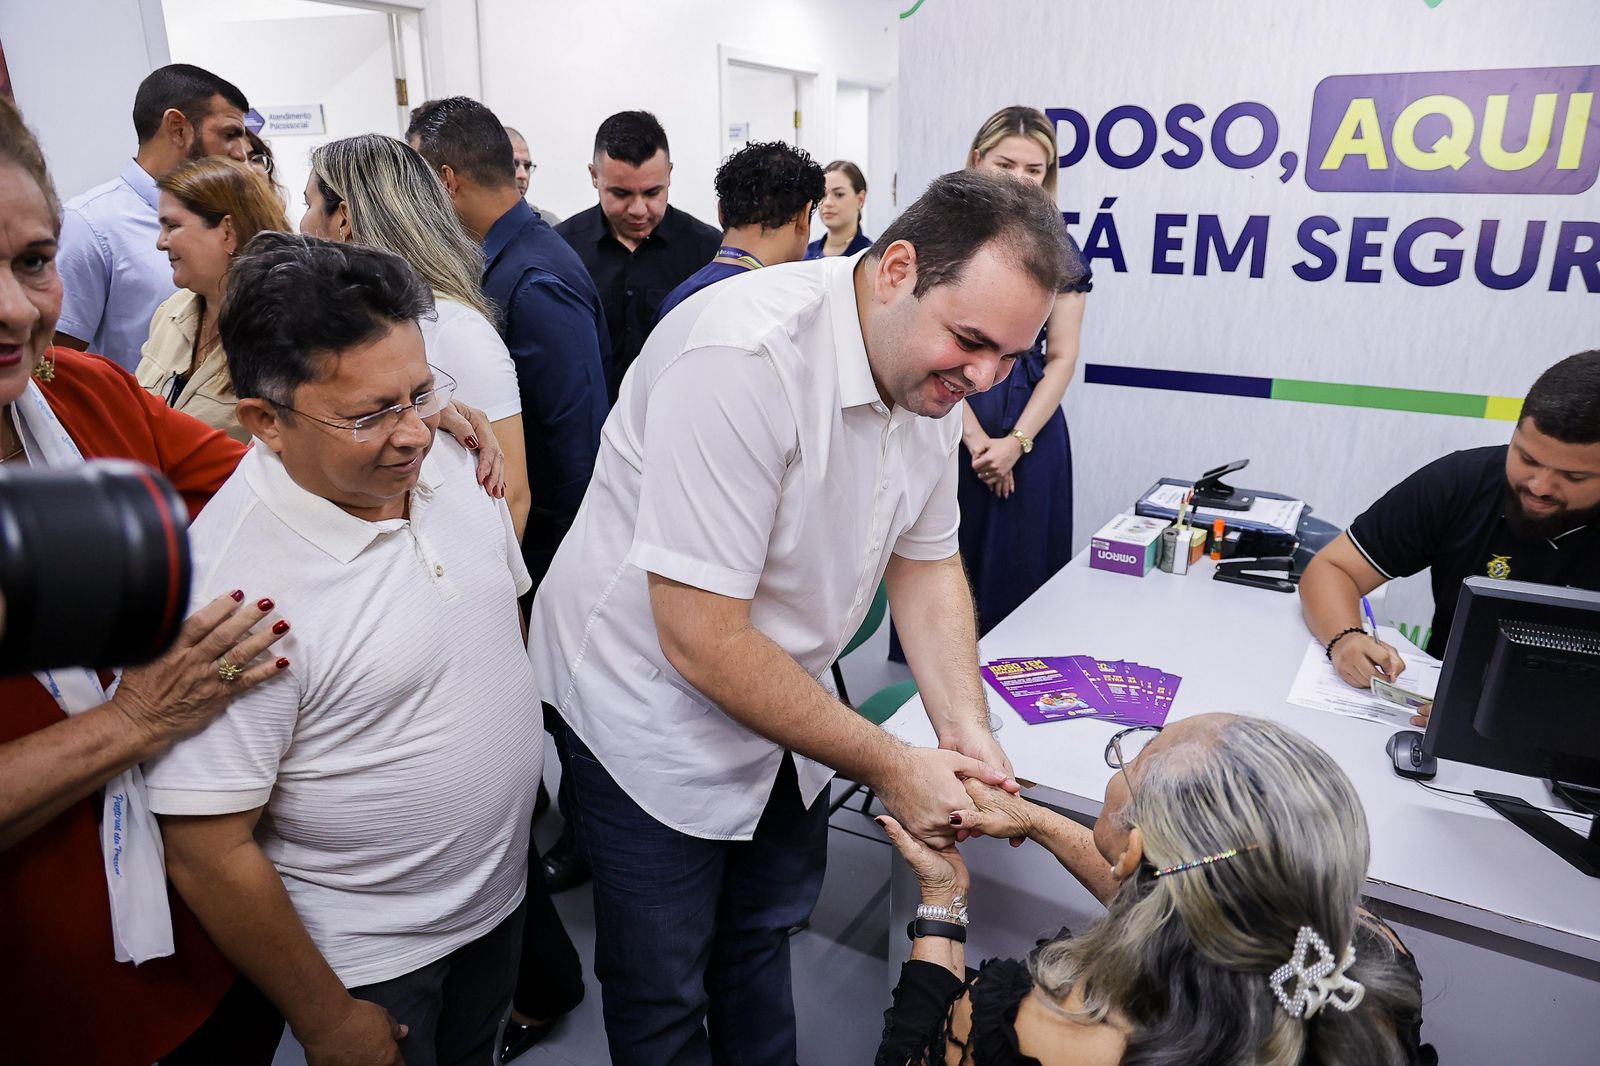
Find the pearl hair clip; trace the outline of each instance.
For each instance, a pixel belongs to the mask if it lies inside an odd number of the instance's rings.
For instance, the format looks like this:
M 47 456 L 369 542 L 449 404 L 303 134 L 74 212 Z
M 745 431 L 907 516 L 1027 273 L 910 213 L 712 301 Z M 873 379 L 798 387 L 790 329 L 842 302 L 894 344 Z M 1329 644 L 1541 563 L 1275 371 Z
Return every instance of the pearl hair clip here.
M 1341 1012 L 1351 1012 L 1363 999 L 1365 990 L 1362 984 L 1345 975 L 1355 960 L 1353 946 L 1346 948 L 1342 956 L 1336 960 L 1328 945 L 1311 926 L 1301 926 L 1297 934 L 1294 951 L 1289 961 L 1274 971 L 1268 978 L 1268 983 L 1279 1003 L 1291 1017 L 1307 1020 L 1315 1016 L 1324 1005 L 1330 1004 Z M 1285 990 L 1291 979 L 1295 981 L 1293 994 Z M 1314 948 L 1317 958 L 1307 964 L 1308 955 Z

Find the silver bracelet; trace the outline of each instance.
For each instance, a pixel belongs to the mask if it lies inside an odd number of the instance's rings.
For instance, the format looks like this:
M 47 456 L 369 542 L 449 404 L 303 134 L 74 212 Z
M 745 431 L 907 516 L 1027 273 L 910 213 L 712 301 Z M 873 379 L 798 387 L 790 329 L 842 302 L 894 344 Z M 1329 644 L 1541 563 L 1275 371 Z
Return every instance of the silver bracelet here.
M 914 916 L 919 919 L 928 919 L 953 922 L 963 926 L 969 925 L 968 908 L 964 897 L 957 894 L 949 905 L 920 904 Z

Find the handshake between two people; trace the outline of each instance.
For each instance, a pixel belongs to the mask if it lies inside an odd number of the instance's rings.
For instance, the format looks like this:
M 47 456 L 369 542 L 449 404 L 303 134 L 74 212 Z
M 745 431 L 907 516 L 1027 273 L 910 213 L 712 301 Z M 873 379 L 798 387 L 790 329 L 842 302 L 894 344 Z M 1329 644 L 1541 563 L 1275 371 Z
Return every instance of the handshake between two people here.
M 1014 847 L 1021 844 L 1025 836 L 1021 821 L 1030 805 L 1018 798 L 1021 787 L 1014 777 L 1011 762 L 987 728 L 975 728 L 967 733 L 943 736 L 940 748 L 901 748 L 895 764 L 877 786 L 878 795 L 893 820 L 904 831 L 934 850 L 945 850 L 975 834 L 1009 837 Z M 1014 805 L 1001 806 L 1001 798 L 1014 801 Z

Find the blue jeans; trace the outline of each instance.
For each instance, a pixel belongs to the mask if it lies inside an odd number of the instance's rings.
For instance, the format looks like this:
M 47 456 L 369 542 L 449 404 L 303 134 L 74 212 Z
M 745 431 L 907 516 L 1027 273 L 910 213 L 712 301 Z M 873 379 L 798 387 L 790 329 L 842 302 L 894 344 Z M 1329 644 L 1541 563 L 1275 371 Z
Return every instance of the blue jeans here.
M 824 792 L 807 811 L 802 805 L 792 758 L 785 757 L 752 841 L 717 841 L 692 837 L 659 823 L 628 797 L 575 734 L 566 732 L 579 840 L 593 868 L 597 935 L 595 970 L 602 987 L 605 1023 L 613 1066 L 796 1066 L 797 1049 L 787 929 L 808 919 L 820 892 L 826 866 L 828 806 Z

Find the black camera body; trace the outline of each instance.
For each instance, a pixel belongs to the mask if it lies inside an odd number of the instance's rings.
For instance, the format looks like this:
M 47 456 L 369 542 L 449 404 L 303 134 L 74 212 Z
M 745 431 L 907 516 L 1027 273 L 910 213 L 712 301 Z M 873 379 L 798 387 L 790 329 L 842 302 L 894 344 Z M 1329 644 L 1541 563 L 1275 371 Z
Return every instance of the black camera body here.
M 188 613 L 191 573 L 187 507 L 163 475 L 139 463 L 125 460 L 96 460 L 71 468 L 0 469 L 0 676 L 72 665 L 101 668 L 135 665 L 160 657 L 174 642 Z

